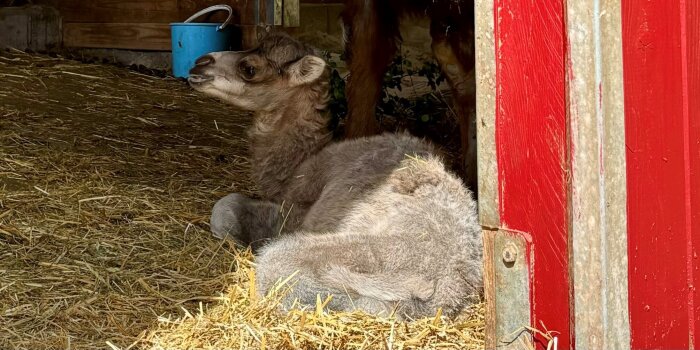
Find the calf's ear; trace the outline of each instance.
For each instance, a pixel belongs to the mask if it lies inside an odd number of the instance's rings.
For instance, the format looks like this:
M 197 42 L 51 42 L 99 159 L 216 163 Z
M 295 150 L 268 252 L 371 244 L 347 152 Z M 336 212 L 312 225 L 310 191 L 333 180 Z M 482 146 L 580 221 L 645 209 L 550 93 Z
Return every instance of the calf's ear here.
M 310 55 L 308 55 L 291 64 L 288 68 L 288 71 L 292 85 L 295 86 L 312 83 L 322 76 L 326 68 L 326 64 L 324 60 L 318 57 Z

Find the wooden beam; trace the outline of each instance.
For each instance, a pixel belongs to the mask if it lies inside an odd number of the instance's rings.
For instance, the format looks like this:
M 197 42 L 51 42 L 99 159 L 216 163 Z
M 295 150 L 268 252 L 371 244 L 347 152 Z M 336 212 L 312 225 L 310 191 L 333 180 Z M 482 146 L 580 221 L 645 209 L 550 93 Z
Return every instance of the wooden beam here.
M 300 7 L 299 0 L 284 0 L 284 16 L 283 23 L 285 27 L 300 27 Z
M 475 2 L 476 24 L 476 61 L 475 65 L 477 90 L 476 112 L 477 120 L 477 150 L 479 205 L 480 224 L 486 228 L 495 229 L 500 227 L 498 189 L 498 183 L 497 179 L 498 167 L 496 148 L 496 48 L 494 29 L 494 0 Z
M 256 1 L 250 0 L 177 0 L 178 16 L 176 21 L 183 21 L 196 12 L 212 5 L 224 4 L 232 7 L 234 11 L 234 16 L 231 23 L 238 25 L 256 25 Z M 214 22 L 222 22 L 226 19 L 227 15 L 226 11 L 217 11 L 211 15 L 202 17 L 199 21 Z
M 497 349 L 497 339 L 501 336 L 497 332 L 496 316 L 498 311 L 496 308 L 496 274 L 494 262 L 494 249 L 496 232 L 492 230 L 482 229 L 482 233 L 484 254 L 483 257 L 484 261 L 483 266 L 484 270 L 483 274 L 484 282 L 484 295 L 486 304 L 485 309 L 485 349 Z
M 89 1 L 75 0 L 61 0 L 54 4 L 46 0 L 37 0 L 38 4 L 50 4 L 56 7 L 60 12 L 64 23 L 167 23 L 183 21 L 196 12 L 206 7 L 218 4 L 228 4 L 234 9 L 233 24 L 255 24 L 255 2 L 250 0 L 151 0 L 147 1 L 131 0 L 93 0 Z M 227 15 L 224 11 L 207 16 L 203 16 L 201 20 L 208 22 L 221 22 L 226 19 Z
M 168 24 L 154 23 L 65 23 L 63 33 L 64 46 L 69 47 L 100 48 L 111 48 L 145 50 L 171 50 L 170 37 L 170 29 Z
M 283 23 L 283 4 L 284 0 L 274 0 L 274 25 L 281 26 Z
M 476 58 L 475 74 L 476 80 L 477 152 L 479 204 L 479 217 L 483 235 L 484 247 L 484 293 L 486 301 L 486 308 L 485 349 L 497 349 L 500 345 L 499 340 L 505 336 L 498 331 L 508 327 L 497 322 L 507 320 L 507 318 L 498 318 L 498 314 L 504 315 L 505 310 L 497 309 L 497 279 L 502 280 L 503 276 L 497 276 L 495 256 L 495 245 L 497 230 L 500 226 L 498 195 L 498 177 L 486 174 L 498 174 L 498 166 L 496 150 L 496 46 L 494 28 L 494 0 L 475 2 L 476 24 Z M 529 316 L 529 302 L 524 311 Z M 529 294 L 523 297 L 529 301 Z
M 343 4 L 346 2 L 342 0 L 300 0 L 300 3 L 303 4 Z
M 93 0 L 89 1 L 77 0 L 60 0 L 57 5 L 62 17 L 64 23 L 78 22 L 83 23 L 163 23 L 175 22 L 179 20 L 178 11 L 178 0 L 151 0 L 147 1 L 131 0 Z

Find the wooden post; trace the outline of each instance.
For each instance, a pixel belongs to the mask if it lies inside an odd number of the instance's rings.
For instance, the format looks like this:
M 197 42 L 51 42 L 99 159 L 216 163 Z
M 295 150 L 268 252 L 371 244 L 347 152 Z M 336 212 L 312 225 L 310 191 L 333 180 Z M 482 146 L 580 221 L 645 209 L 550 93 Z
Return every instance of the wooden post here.
M 283 16 L 284 0 L 274 0 L 274 22 L 273 24 L 277 26 L 281 26 L 283 23 Z
M 284 18 L 283 23 L 285 27 L 300 27 L 300 5 L 299 0 L 284 0 Z
M 493 1 L 477 1 L 475 11 L 476 15 L 476 67 L 477 99 L 476 104 L 477 114 L 477 160 L 479 174 L 497 174 L 497 167 L 495 133 L 495 100 L 496 96 L 495 75 L 495 51 L 493 5 Z M 479 204 L 479 213 L 483 236 L 484 248 L 484 291 L 486 302 L 486 334 L 485 349 L 495 349 L 499 344 L 498 339 L 504 338 L 505 334 L 497 334 L 496 292 L 494 258 L 494 245 L 496 232 L 500 226 L 498 198 L 498 182 L 491 176 L 478 176 Z M 529 319 L 515 321 L 529 324 Z

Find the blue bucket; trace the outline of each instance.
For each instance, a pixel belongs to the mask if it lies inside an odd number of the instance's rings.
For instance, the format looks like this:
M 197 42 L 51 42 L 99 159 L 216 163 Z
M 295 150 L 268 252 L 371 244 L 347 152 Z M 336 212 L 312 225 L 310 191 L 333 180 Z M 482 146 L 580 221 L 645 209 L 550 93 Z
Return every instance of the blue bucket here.
M 230 51 L 234 46 L 234 39 L 235 37 L 233 28 L 228 26 L 233 14 L 232 8 L 227 5 L 214 5 L 198 12 L 193 15 L 184 22 L 174 23 L 170 24 L 171 32 L 172 54 L 172 68 L 174 77 L 187 78 L 189 74 L 189 70 L 194 66 L 196 59 L 205 54 L 220 51 Z M 196 18 L 207 13 L 219 10 L 226 10 L 230 13 L 224 23 L 190 23 Z

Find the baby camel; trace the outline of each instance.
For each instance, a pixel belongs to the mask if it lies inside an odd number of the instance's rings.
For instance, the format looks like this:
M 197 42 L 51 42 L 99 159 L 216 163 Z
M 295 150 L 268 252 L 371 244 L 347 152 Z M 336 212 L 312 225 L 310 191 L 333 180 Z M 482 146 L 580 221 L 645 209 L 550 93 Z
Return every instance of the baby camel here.
M 243 52 L 218 52 L 199 57 L 188 81 L 194 89 L 256 113 L 249 133 L 252 158 L 252 172 L 262 191 L 265 200 L 252 199 L 233 193 L 215 204 L 211 218 L 212 233 L 221 238 L 228 236 L 260 248 L 256 253 L 258 293 L 265 294 L 279 282 L 290 277 L 291 290 L 281 302 L 287 310 L 295 305 L 315 305 L 317 297 L 332 296 L 329 309 L 348 311 L 358 309 L 370 313 L 412 318 L 434 315 L 439 308 L 446 316 L 455 316 L 482 291 L 482 242 L 472 194 L 457 177 L 447 172 L 432 144 L 405 134 L 387 134 L 332 143 L 327 110 L 329 74 L 324 60 L 316 56 L 311 48 L 283 34 L 270 34 L 254 49 Z

